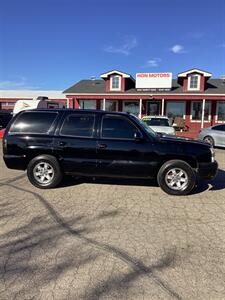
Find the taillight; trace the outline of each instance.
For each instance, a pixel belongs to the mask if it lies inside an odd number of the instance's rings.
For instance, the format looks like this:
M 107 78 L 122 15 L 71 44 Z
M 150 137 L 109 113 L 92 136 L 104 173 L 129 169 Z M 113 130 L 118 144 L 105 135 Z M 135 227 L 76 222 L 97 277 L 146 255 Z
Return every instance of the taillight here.
M 5 139 L 3 139 L 3 151 L 6 151 L 7 149 L 7 140 Z

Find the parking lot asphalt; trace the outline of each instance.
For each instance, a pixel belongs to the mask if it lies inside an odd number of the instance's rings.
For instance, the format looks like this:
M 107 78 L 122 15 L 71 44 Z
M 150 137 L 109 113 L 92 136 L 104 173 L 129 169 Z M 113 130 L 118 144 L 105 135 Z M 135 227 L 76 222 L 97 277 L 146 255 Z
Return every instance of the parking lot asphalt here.
M 207 299 L 225 299 L 225 150 L 217 149 L 216 154 L 220 169 L 217 178 L 209 183 L 201 183 L 191 195 L 182 197 L 167 196 L 154 182 L 110 180 L 94 180 L 66 179 L 61 187 L 51 190 L 41 190 L 33 187 L 28 181 L 25 172 L 7 170 L 0 154 L 0 299 L 69 299 Z

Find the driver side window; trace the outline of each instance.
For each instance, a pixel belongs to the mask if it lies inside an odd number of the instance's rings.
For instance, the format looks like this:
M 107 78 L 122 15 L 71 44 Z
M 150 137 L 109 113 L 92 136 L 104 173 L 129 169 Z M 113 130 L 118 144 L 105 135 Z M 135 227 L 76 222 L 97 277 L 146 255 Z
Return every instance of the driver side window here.
M 117 116 L 108 115 L 104 115 L 102 119 L 101 137 L 103 138 L 122 139 L 134 139 L 134 134 L 138 132 L 138 130 L 134 124 L 127 119 L 123 117 Z

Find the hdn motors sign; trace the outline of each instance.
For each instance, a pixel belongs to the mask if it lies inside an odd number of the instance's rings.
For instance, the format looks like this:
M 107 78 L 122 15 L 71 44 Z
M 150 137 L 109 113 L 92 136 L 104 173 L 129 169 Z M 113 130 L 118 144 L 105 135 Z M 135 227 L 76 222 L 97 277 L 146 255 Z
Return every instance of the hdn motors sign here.
M 171 89 L 172 85 L 172 73 L 137 73 L 136 76 L 136 88 L 139 89 Z

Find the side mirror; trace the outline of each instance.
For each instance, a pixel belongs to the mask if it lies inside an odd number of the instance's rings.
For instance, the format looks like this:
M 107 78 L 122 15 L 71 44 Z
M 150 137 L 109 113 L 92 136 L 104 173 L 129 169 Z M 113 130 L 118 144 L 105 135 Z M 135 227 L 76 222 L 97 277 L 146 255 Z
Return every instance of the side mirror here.
M 134 138 L 136 142 L 139 142 L 143 140 L 143 138 L 142 134 L 138 131 L 134 133 Z

